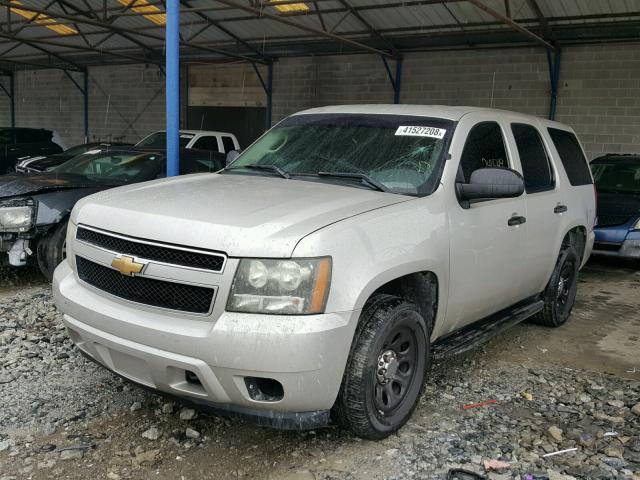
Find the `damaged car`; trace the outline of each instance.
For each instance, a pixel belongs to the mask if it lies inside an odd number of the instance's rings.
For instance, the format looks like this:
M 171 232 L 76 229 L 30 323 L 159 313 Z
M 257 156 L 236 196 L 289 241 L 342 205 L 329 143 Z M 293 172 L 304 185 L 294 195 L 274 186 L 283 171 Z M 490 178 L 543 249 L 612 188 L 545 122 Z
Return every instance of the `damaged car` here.
M 5 253 L 5 260 L 12 266 L 20 267 L 35 262 L 45 276 L 51 280 L 55 267 L 65 258 L 65 236 L 70 212 L 78 200 L 93 193 L 113 187 L 156 179 L 166 175 L 166 154 L 161 150 L 138 149 L 130 147 L 99 150 L 91 150 L 75 157 L 52 170 L 44 173 L 12 174 L 0 176 L 0 251 Z M 181 150 L 181 173 L 214 172 L 224 167 L 224 155 L 213 152 L 193 150 Z
M 277 428 L 315 428 L 333 421 L 368 439 L 382 439 L 407 423 L 424 389 L 433 355 L 446 356 L 464 351 L 504 329 L 527 319 L 555 328 L 568 321 L 577 294 L 579 270 L 591 254 L 596 201 L 588 163 L 572 129 L 563 124 L 518 113 L 479 108 L 406 105 L 361 105 L 317 108 L 295 114 L 278 123 L 219 173 L 168 179 L 97 193 L 78 202 L 69 219 L 66 260 L 55 270 L 53 296 L 72 340 L 83 354 L 126 379 L 210 410 L 240 415 Z
M 16 172 L 26 173 L 29 172 L 42 172 L 50 170 L 58 166 L 76 156 L 92 150 L 100 151 L 109 148 L 131 146 L 131 144 L 116 142 L 94 142 L 77 145 L 68 149 L 63 152 L 47 155 L 43 155 L 29 156 L 25 158 L 20 158 L 15 168 Z

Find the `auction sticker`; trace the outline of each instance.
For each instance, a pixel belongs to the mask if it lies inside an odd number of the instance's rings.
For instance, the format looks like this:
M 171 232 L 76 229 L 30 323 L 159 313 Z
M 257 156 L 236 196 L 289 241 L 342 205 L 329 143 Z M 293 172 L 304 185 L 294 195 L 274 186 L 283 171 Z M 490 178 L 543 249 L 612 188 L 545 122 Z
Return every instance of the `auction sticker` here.
M 446 129 L 442 129 L 433 127 L 423 126 L 399 126 L 395 133 L 396 136 L 411 136 L 428 137 L 442 139 L 446 133 Z

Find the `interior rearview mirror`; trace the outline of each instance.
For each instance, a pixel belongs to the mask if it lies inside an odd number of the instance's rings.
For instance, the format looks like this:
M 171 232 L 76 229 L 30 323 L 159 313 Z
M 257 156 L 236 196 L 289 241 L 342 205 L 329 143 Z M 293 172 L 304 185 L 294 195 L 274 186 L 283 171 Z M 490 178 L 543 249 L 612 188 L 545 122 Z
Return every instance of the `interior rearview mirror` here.
M 517 197 L 523 194 L 524 190 L 524 181 L 522 175 L 518 172 L 514 170 L 505 168 L 482 168 L 476 170 L 472 173 L 468 183 L 456 183 L 457 190 L 460 200 L 468 202 L 474 200 L 487 199 L 510 198 Z

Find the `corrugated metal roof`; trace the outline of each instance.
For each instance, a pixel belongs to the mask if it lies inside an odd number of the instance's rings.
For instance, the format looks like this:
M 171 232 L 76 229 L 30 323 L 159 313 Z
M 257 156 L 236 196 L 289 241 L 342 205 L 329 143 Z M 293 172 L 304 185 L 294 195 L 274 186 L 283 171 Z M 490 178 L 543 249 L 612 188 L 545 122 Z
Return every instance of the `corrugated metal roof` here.
M 469 44 L 469 33 L 488 43 L 529 43 L 533 37 L 524 35 L 467 0 L 319 0 L 307 3 L 309 11 L 285 15 L 264 2 L 257 13 L 229 6 L 227 1 L 203 0 L 184 0 L 181 16 L 181 32 L 184 43 L 184 58 L 226 58 L 224 52 L 216 54 L 210 49 L 227 51 L 229 55 L 268 56 L 360 51 L 358 47 L 388 51 L 390 42 L 401 46 L 399 50 L 408 49 Z M 31 22 L 16 13 L 9 15 L 8 0 L 0 0 L 0 62 L 47 62 L 52 65 L 62 61 L 47 55 L 44 51 L 70 59 L 79 64 L 103 61 L 107 57 L 124 61 L 160 61 L 163 52 L 164 29 L 143 16 L 135 15 L 117 0 L 106 0 L 107 11 L 103 11 L 103 0 L 66 0 L 64 11 L 57 2 L 47 8 L 47 14 L 61 24 L 77 30 L 79 34 L 61 35 L 44 25 Z M 481 0 L 485 6 L 509 18 L 547 40 L 572 41 L 571 29 L 581 29 L 574 40 L 632 38 L 634 32 L 640 33 L 640 0 Z M 42 0 L 19 0 L 22 8 L 43 8 Z M 283 23 L 267 15 L 274 15 L 293 23 Z M 160 0 L 146 0 L 162 9 Z M 349 39 L 352 43 L 341 41 L 336 35 Z M 71 15 L 75 19 L 61 18 L 57 15 Z M 538 18 L 538 9 L 545 18 Z

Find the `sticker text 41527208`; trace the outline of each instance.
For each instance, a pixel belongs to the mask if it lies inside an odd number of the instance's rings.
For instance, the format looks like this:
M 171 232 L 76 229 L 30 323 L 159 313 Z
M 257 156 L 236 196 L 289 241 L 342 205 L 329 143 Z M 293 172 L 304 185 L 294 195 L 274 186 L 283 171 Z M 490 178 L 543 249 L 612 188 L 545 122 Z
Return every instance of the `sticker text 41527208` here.
M 429 137 L 433 138 L 442 139 L 446 133 L 446 129 L 439 128 L 426 126 L 399 126 L 394 134 L 397 136 L 410 136 Z

